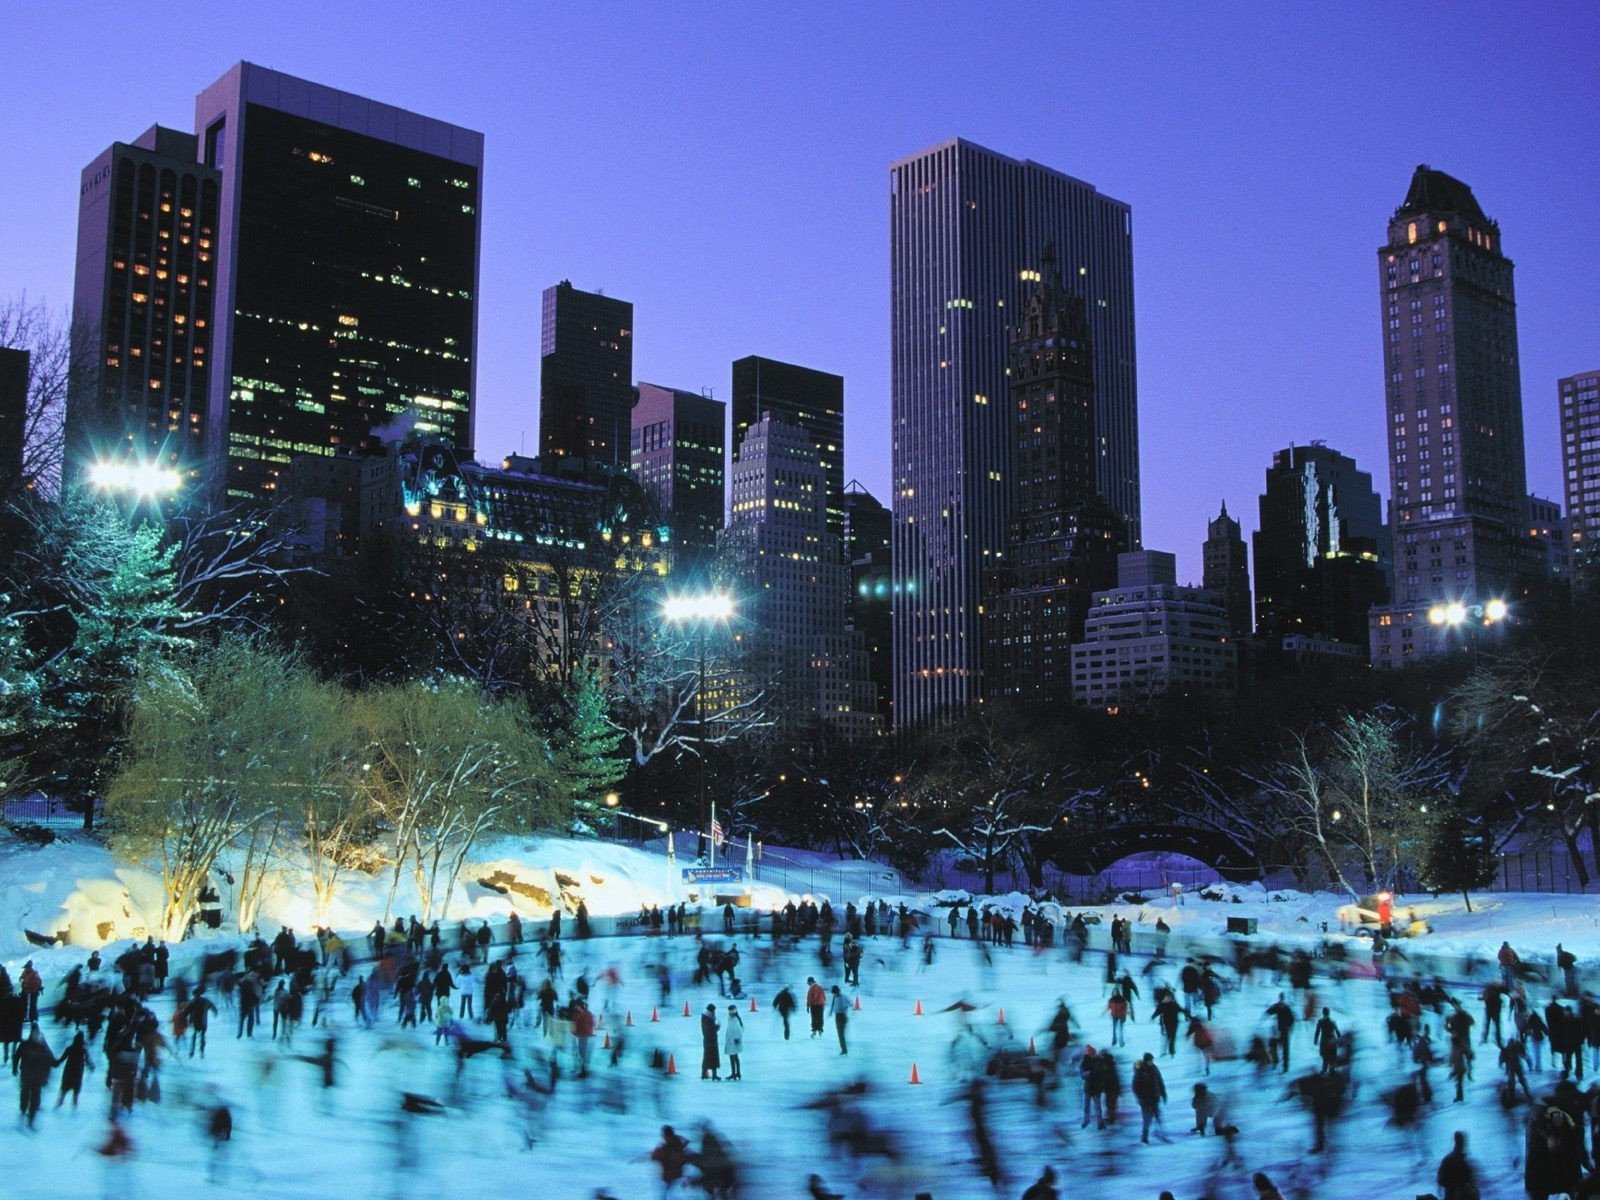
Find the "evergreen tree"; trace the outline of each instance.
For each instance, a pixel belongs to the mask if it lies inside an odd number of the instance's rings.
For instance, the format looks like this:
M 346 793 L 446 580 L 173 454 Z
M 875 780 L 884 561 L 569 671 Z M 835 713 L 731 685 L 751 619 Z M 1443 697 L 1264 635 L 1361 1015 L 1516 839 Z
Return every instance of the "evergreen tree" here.
M 597 830 L 603 808 L 603 796 L 623 778 L 625 765 L 617 753 L 623 737 L 610 720 L 606 692 L 596 676 L 589 672 L 576 677 L 575 686 L 548 733 L 553 779 L 561 802 L 570 809 L 574 825 Z
M 1498 866 L 1493 848 L 1483 830 L 1459 813 L 1451 812 L 1437 823 L 1427 848 L 1425 870 L 1428 887 L 1439 892 L 1461 892 L 1468 912 L 1472 911 L 1469 891 L 1489 886 L 1494 882 Z

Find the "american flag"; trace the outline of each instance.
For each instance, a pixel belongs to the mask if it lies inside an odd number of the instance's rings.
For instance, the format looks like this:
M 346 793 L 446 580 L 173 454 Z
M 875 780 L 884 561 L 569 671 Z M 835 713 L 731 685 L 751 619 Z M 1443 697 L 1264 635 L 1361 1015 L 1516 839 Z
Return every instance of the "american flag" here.
M 713 843 L 719 847 L 723 845 L 725 840 L 724 831 L 720 823 L 713 818 L 710 827 L 710 834 Z

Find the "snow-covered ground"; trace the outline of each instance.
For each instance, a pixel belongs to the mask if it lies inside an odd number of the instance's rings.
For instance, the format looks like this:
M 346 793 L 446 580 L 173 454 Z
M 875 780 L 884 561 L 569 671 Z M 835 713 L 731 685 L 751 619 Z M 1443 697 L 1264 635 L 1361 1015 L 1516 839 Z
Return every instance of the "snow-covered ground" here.
M 824 1038 L 807 1037 L 802 1011 L 787 1042 L 770 1002 L 782 985 L 803 996 L 807 976 L 841 984 L 841 963 L 820 967 L 815 938 L 789 953 L 741 937 L 747 997 L 737 1002 L 746 1029 L 743 1082 L 699 1080 L 699 1014 L 712 1002 L 728 1017 L 715 983 L 692 986 L 693 937 L 569 939 L 563 991 L 582 971 L 594 982 L 613 967 L 620 983 L 596 985 L 606 1033 L 627 1035 L 620 1064 L 562 1084 L 537 1110 L 506 1088 L 549 1047 L 527 1024 L 513 1030 L 514 1060 L 480 1054 L 457 1077 L 454 1057 L 427 1032 L 396 1030 L 391 1000 L 376 1030 L 353 1025 L 345 980 L 331 1013 L 342 1077 L 331 1093 L 319 1089 L 317 1068 L 292 1056 L 320 1053 L 322 1031 L 303 1027 L 293 1048 L 235 1036 L 227 1012 L 218 1017 L 207 1058 L 173 1057 L 163 1074 L 160 1106 L 141 1105 L 128 1125 L 136 1152 L 114 1164 L 93 1152 L 106 1136 L 104 1062 L 97 1048 L 81 1111 L 54 1110 L 54 1078 L 35 1133 L 0 1121 L 0 1164 L 8 1197 L 208 1195 L 243 1191 L 263 1197 L 481 1196 L 536 1191 L 555 1200 L 607 1190 L 620 1200 L 660 1194 L 648 1153 L 668 1121 L 699 1147 L 699 1122 L 709 1121 L 734 1149 L 744 1197 L 800 1198 L 813 1171 L 843 1195 L 949 1199 L 1018 1194 L 1050 1163 L 1062 1177 L 1062 1194 L 1152 1199 L 1165 1187 L 1179 1199 L 1251 1197 L 1250 1173 L 1265 1170 L 1291 1200 L 1405 1200 L 1427 1191 L 1454 1129 L 1469 1129 L 1486 1198 L 1519 1196 L 1523 1109 L 1506 1114 L 1497 1102 L 1493 1044 L 1481 1050 L 1466 1104 L 1454 1105 L 1441 1069 L 1433 1076 L 1438 1102 L 1415 1134 L 1390 1127 L 1379 1094 L 1403 1078 L 1395 1051 L 1383 1041 L 1386 993 L 1372 980 L 1318 981 L 1318 995 L 1344 1027 L 1357 1029 L 1356 1100 L 1333 1134 L 1332 1153 L 1310 1157 L 1310 1117 L 1287 1094 L 1287 1078 L 1234 1061 L 1217 1064 L 1208 1080 L 1192 1047 L 1159 1061 L 1171 1100 L 1164 1117 L 1171 1144 L 1141 1145 L 1131 1094 L 1111 1130 L 1080 1129 L 1081 1098 L 1073 1073 L 1042 1109 L 1026 1082 L 1000 1081 L 989 1090 L 989 1115 L 1007 1181 L 997 1192 L 976 1173 L 964 1088 L 983 1043 L 1027 1046 L 1063 997 L 1081 1026 L 1073 1047 L 1106 1046 L 1104 955 L 1093 951 L 1080 965 L 1018 946 L 986 955 L 970 942 L 939 939 L 927 965 L 920 946 L 881 936 L 870 942 L 848 1029 L 850 1054 L 841 1056 L 830 1022 Z M 28 947 L 19 930 L 134 930 L 160 895 L 87 841 L 36 849 L 0 840 L 0 955 L 14 976 L 28 957 L 54 982 L 89 950 Z M 1096 910 L 1105 923 L 1118 911 L 1135 922 L 1137 950 L 1152 944 L 1157 916 L 1170 926 L 1173 962 L 1144 977 L 1145 954 L 1129 963 L 1142 991 L 1125 1047 L 1116 1050 L 1125 1089 L 1134 1060 L 1160 1047 L 1149 1017 L 1151 984 L 1173 977 L 1186 949 L 1226 949 L 1226 918 L 1255 917 L 1258 940 L 1312 945 L 1340 932 L 1340 897 L 1221 887 L 1215 901 L 1191 893 Z M 1434 932 L 1402 944 L 1411 960 L 1458 974 L 1463 956 L 1488 956 L 1507 938 L 1529 960 L 1550 961 L 1557 940 L 1579 955 L 1588 975 L 1600 976 L 1600 905 L 1593 897 L 1474 895 L 1471 915 L 1457 896 L 1413 904 Z M 500 873 L 581 892 L 597 918 L 674 898 L 664 856 L 606 843 L 504 840 L 485 847 L 469 873 Z M 791 892 L 825 895 L 838 907 L 869 894 L 931 912 L 950 897 L 913 892 L 870 864 L 839 864 L 785 851 Z M 857 1165 L 829 1149 L 819 1102 L 858 1085 L 866 1116 L 900 1152 Z M 1206 1080 L 1239 1126 L 1240 1164 L 1218 1167 L 1222 1143 L 1188 1135 L 1192 1086 Z M 1279 987 L 1260 975 L 1223 996 L 1218 1025 L 1239 1046 L 1260 1028 Z M 382 910 L 388 879 L 352 880 L 335 922 L 359 933 Z M 222 1097 L 233 1107 L 237 1130 L 212 1183 L 200 1108 Z M 290 877 L 263 906 L 262 931 L 311 925 Z M 465 882 L 450 916 L 504 914 L 508 896 Z M 423 1093 L 445 1102 L 441 1115 L 402 1114 L 401 1093 Z M 1314 1060 L 1308 1024 L 1294 1030 L 1295 1073 Z M 211 936 L 176 948 L 175 968 L 221 943 Z M 654 1048 L 673 1056 L 679 1073 L 667 1079 L 647 1066 Z M 767 858 L 758 909 L 780 899 Z M 530 984 L 543 977 L 527 946 L 517 959 Z M 59 1054 L 67 1037 L 47 1020 L 46 1037 Z M 661 997 L 656 966 L 670 971 L 670 995 Z M 1091 951 L 1104 948 L 1106 924 L 1093 927 Z M 536 922 L 543 913 L 525 894 L 518 904 Z M 1475 1009 L 1480 982 L 1457 990 Z M 165 1021 L 171 1002 L 158 996 L 152 1006 Z M 414 901 L 402 888 L 397 913 Z

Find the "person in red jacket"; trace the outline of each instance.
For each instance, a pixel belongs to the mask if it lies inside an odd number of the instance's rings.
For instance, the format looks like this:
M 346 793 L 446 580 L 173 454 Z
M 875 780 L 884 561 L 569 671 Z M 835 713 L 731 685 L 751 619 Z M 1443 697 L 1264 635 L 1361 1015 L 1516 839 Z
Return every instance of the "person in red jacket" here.
M 582 998 L 574 1000 L 571 1007 L 571 1019 L 572 1031 L 577 1043 L 578 1077 L 587 1077 L 591 1042 L 596 1029 L 596 1023 L 594 1015 Z
M 808 987 L 806 995 L 806 1004 L 810 1018 L 812 1038 L 822 1036 L 824 1028 L 824 1017 L 827 1004 L 827 994 L 821 985 L 812 977 L 808 977 Z
M 663 1186 L 662 1194 L 664 1199 L 671 1195 L 674 1185 L 682 1178 L 688 1158 L 688 1143 L 676 1133 L 670 1125 L 664 1125 L 661 1131 L 663 1141 L 651 1152 L 650 1159 L 659 1164 Z
M 20 990 L 24 1003 L 23 1022 L 37 1022 L 39 1000 L 43 986 L 41 976 L 33 966 L 32 961 L 27 961 L 21 974 Z

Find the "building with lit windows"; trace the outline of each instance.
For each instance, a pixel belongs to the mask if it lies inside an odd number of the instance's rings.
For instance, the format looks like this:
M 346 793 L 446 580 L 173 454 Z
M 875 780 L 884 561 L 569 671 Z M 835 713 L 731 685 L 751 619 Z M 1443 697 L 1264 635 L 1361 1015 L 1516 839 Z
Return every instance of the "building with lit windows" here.
M 718 547 L 718 581 L 736 597 L 742 630 L 737 689 L 764 695 L 763 708 L 776 730 L 798 734 L 817 723 L 851 739 L 874 735 L 882 729 L 863 636 L 847 624 L 850 572 L 837 536 L 828 530 L 825 503 L 827 481 L 810 432 L 767 415 L 748 428 L 732 470 L 732 515 Z
M 218 419 L 212 399 L 210 370 L 218 344 L 213 320 L 221 172 L 198 162 L 196 137 L 155 125 L 131 143 L 114 143 L 83 170 L 80 186 L 73 316 L 75 347 L 87 368 L 70 383 L 65 424 L 67 473 L 75 477 L 100 460 L 153 462 L 193 478 L 203 468 L 207 441 Z
M 1071 664 L 1074 701 L 1081 706 L 1114 709 L 1146 705 L 1158 696 L 1225 697 L 1235 692 L 1237 658 L 1221 596 L 1205 589 L 1175 584 L 1175 557 L 1168 552 L 1144 551 L 1118 555 L 1118 586 L 1093 594 L 1082 642 L 1071 647 Z
M 1203 544 L 1203 587 L 1222 596 L 1230 629 L 1236 639 L 1249 637 L 1253 628 L 1250 580 L 1246 546 L 1239 521 L 1229 515 L 1224 501 L 1217 517 L 1208 523 L 1206 540 Z
M 916 726 L 959 710 L 983 696 L 984 641 L 979 610 L 986 571 L 1002 551 L 1015 494 L 1011 470 L 1014 432 L 1008 397 L 1009 334 L 1041 273 L 1040 251 L 1052 242 L 1068 285 L 1084 299 L 1094 354 L 1094 491 L 1108 501 L 1120 521 L 1122 549 L 1140 542 L 1131 209 L 1087 184 L 1034 162 L 1015 160 L 957 138 L 893 163 L 890 170 L 892 499 L 894 518 L 894 706 L 896 726 Z
M 671 527 L 679 572 L 703 570 L 714 554 L 725 516 L 726 404 L 699 394 L 640 382 L 632 412 L 631 461 L 633 475 L 645 492 L 652 496 Z
M 209 392 L 220 418 L 206 423 L 206 455 L 226 468 L 225 493 L 231 499 L 269 499 L 295 455 L 378 450 L 376 431 L 407 429 L 444 440 L 467 458 L 472 446 L 483 137 L 478 132 L 242 62 L 200 94 L 195 105 L 200 161 L 221 177 L 215 246 L 214 349 L 208 360 Z
M 581 291 L 565 279 L 542 293 L 540 384 L 540 451 L 548 469 L 560 469 L 562 459 L 574 464 L 577 474 L 591 469 L 605 474 L 629 469 L 633 382 L 633 304 L 612 297 Z
M 1587 591 L 1600 586 L 1600 370 L 1566 377 L 1558 381 L 1567 526 L 1566 530 L 1574 588 Z
M 844 535 L 844 379 L 839 375 L 759 356 L 749 356 L 733 362 L 731 404 L 734 459 L 737 463 L 745 433 L 762 418 L 770 415 L 790 426 L 804 430 L 811 438 L 824 473 L 828 531 L 838 538 Z
M 1405 198 L 1389 220 L 1386 243 L 1378 249 L 1391 493 L 1393 598 L 1390 604 L 1373 609 L 1368 624 L 1373 665 L 1393 668 L 1464 644 L 1528 582 L 1543 573 L 1534 544 L 1523 535 L 1527 492 L 1512 260 L 1505 255 L 1500 227 L 1483 212 L 1467 184 L 1425 165 L 1417 167 Z
M 1526 535 L 1533 543 L 1537 563 L 1542 567 L 1543 577 L 1549 582 L 1559 585 L 1571 584 L 1571 570 L 1567 531 L 1568 523 L 1563 517 L 1561 503 L 1529 493 L 1527 500 Z

